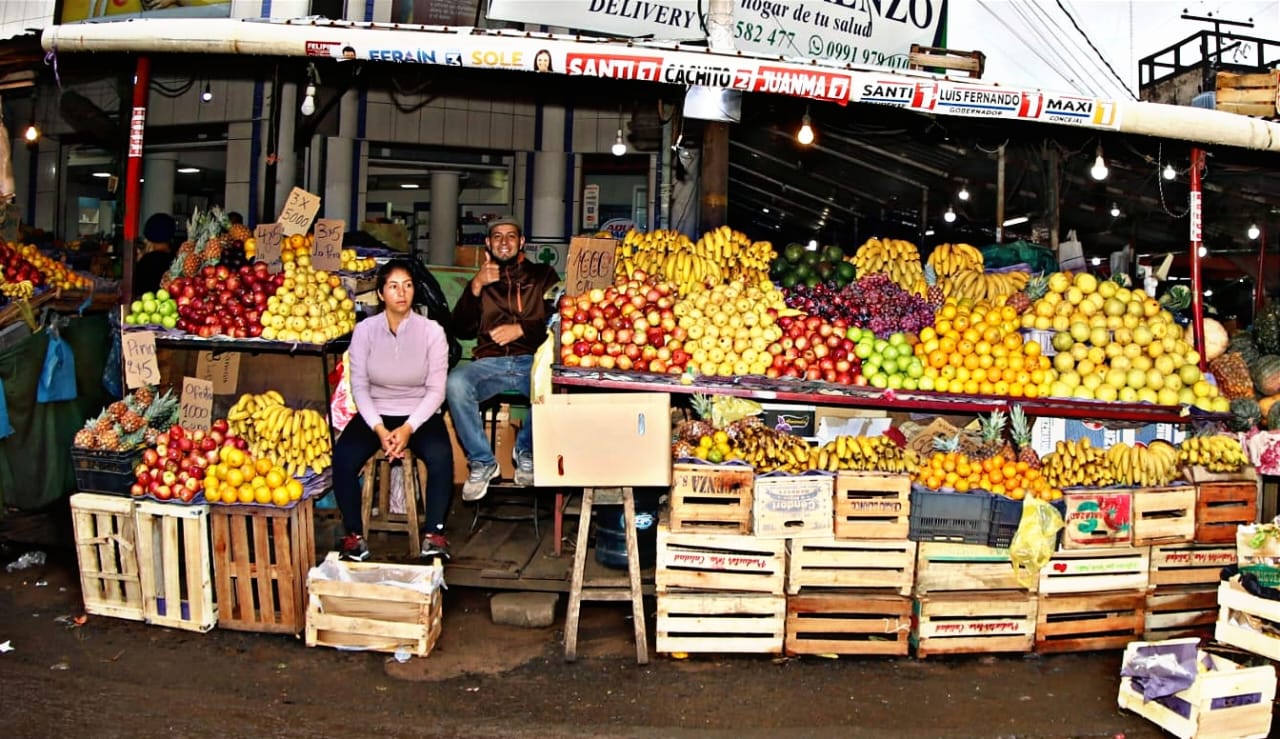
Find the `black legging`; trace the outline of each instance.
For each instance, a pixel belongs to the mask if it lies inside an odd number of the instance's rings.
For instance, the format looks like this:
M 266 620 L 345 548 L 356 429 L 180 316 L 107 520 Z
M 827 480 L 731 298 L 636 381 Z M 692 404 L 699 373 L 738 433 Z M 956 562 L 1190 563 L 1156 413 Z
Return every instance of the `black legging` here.
M 453 479 L 453 459 L 451 441 L 441 413 L 437 413 L 420 426 L 410 437 L 408 446 L 414 455 L 425 463 L 427 470 L 425 487 L 426 505 L 424 531 L 428 533 L 442 533 L 452 495 Z M 335 443 L 333 455 L 334 491 L 347 533 L 363 534 L 359 477 L 361 470 L 370 457 L 381 448 L 380 440 L 358 413 L 349 422 Z M 393 431 L 403 425 L 408 418 L 382 416 L 384 428 Z

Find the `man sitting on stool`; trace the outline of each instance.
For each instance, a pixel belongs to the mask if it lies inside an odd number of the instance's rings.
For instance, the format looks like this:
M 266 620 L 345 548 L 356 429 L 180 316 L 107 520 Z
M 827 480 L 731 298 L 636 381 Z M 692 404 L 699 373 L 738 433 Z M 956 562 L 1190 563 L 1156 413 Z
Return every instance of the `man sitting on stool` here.
M 472 362 L 450 372 L 447 382 L 447 399 L 456 434 L 469 462 L 469 474 L 461 493 L 465 502 L 479 501 L 486 495 L 490 481 L 499 476 L 499 468 L 483 428 L 479 404 L 506 391 L 528 395 L 533 354 L 545 338 L 551 308 L 544 296 L 560 279 L 551 266 L 527 262 L 523 251 L 524 241 L 519 222 L 512 217 L 503 217 L 490 221 L 484 262 L 453 308 L 454 334 L 461 339 L 477 338 Z M 522 426 L 513 448 L 516 485 L 533 485 L 532 420 Z

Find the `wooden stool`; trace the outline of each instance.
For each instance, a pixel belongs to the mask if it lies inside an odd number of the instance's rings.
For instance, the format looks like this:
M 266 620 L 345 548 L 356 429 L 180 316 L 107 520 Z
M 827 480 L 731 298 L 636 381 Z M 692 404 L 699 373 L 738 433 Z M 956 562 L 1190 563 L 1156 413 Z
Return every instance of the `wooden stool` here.
M 641 587 L 639 554 L 635 524 L 635 505 L 632 488 L 586 488 L 583 493 L 565 629 L 565 660 L 575 661 L 581 601 L 631 601 L 638 664 L 648 664 L 647 638 Z M 589 582 L 584 582 L 592 507 L 595 502 L 605 505 L 623 504 L 628 570 L 627 578 L 594 578 Z
M 408 551 L 410 558 L 420 553 L 421 535 L 418 508 L 418 491 L 425 483 L 427 472 L 425 463 L 406 450 L 402 462 L 404 473 L 405 510 L 404 514 L 391 514 L 390 464 L 382 451 L 378 451 L 365 466 L 362 493 L 362 518 L 363 530 L 366 537 L 373 532 L 403 532 L 408 534 Z M 379 510 L 376 518 L 372 512 L 374 506 Z M 377 486 L 375 503 L 375 481 Z

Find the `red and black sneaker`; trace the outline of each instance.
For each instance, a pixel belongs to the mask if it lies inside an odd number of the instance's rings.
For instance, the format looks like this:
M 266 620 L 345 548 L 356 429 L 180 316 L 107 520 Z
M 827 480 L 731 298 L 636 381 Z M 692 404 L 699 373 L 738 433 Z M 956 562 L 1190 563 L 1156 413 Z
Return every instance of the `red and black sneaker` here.
M 368 559 L 370 555 L 368 548 L 362 536 L 359 534 L 347 534 L 342 540 L 341 547 L 340 558 L 344 560 L 353 561 L 364 561 Z
M 451 559 L 448 540 L 442 534 L 436 533 L 432 533 L 424 536 L 422 543 L 420 555 L 423 558 L 433 558 L 438 557 L 446 561 Z

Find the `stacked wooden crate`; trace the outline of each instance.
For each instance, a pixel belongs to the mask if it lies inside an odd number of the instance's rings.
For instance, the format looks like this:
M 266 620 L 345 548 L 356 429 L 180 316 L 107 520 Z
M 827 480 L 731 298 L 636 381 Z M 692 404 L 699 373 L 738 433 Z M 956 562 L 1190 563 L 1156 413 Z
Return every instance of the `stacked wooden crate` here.
M 1008 550 L 976 544 L 925 542 L 919 544 L 915 584 L 915 623 L 912 635 L 918 657 L 948 654 L 1003 652 L 1031 652 L 1036 635 L 1038 604 L 1035 581 L 1024 584 L 1017 579 Z
M 1211 637 L 1218 614 L 1218 584 L 1222 568 L 1237 563 L 1235 545 L 1185 543 L 1152 547 L 1150 563 L 1150 591 L 1147 597 L 1145 639 L 1152 641 L 1188 636 Z

